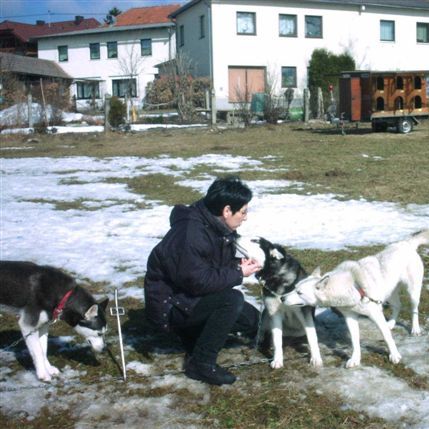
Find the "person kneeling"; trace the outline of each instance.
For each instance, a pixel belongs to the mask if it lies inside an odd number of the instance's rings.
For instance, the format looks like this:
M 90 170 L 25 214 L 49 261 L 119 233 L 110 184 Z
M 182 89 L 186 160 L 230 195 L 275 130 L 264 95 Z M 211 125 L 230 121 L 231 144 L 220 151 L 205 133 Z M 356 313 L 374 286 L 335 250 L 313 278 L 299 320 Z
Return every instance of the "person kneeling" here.
M 166 235 L 155 247 L 148 258 L 147 271 L 145 278 L 145 311 L 149 320 L 165 330 L 176 333 L 182 342 L 186 352 L 184 365 L 185 373 L 189 378 L 216 385 L 231 384 L 237 379 L 233 374 L 216 363 L 218 354 L 224 345 L 229 333 L 239 332 L 251 338 L 256 336 L 258 328 L 259 312 L 256 308 L 244 300 L 243 294 L 233 287 L 241 284 L 244 277 L 250 276 L 261 269 L 256 261 L 235 258 L 235 241 L 238 235 L 236 230 L 247 218 L 248 204 L 252 197 L 252 192 L 237 176 L 216 179 L 210 186 L 205 197 L 189 206 L 179 205 L 174 207 L 170 216 L 170 229 Z

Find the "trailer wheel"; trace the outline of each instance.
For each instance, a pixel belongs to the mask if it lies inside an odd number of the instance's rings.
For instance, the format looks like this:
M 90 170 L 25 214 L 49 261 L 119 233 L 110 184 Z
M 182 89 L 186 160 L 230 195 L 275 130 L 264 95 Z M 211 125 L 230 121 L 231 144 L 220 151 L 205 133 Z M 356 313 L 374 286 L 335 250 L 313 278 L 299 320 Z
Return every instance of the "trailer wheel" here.
M 401 118 L 403 119 L 399 119 L 397 123 L 397 131 L 400 133 L 406 134 L 412 131 L 413 127 L 413 122 L 411 118 Z

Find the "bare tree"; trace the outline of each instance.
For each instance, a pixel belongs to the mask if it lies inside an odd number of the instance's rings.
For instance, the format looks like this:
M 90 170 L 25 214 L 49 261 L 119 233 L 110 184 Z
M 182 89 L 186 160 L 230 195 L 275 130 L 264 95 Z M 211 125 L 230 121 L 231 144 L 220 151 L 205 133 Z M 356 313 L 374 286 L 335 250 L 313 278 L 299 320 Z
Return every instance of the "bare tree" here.
M 251 105 L 250 100 L 251 94 L 247 85 L 241 85 L 237 84 L 234 89 L 234 98 L 235 102 L 236 110 L 241 122 L 246 126 L 250 125 L 251 121 L 253 117 L 253 113 L 251 109 Z
M 278 84 L 277 75 L 270 70 L 268 70 L 266 80 L 266 84 L 264 104 L 264 117 L 268 123 L 277 123 L 278 119 L 285 114 L 284 103 L 284 99 L 276 91 Z
M 2 95 L 4 99 L 4 106 L 16 105 L 16 118 L 10 120 L 10 121 L 20 125 L 24 125 L 27 110 L 26 97 L 27 90 L 23 81 L 19 80 L 16 73 L 14 72 L 16 65 L 16 59 L 14 55 L 5 53 L 0 55 L 0 80 L 2 84 Z
M 123 77 L 126 82 L 125 96 L 126 100 L 130 100 L 131 106 L 134 106 L 133 99 L 134 92 L 133 89 L 135 83 L 137 90 L 137 83 L 139 75 L 142 73 L 144 65 L 145 58 L 141 56 L 141 51 L 136 47 L 139 46 L 137 40 L 135 42 L 128 46 L 127 45 L 125 56 L 118 56 L 118 66 Z
M 170 82 L 172 94 L 176 102 L 180 121 L 183 122 L 190 122 L 195 118 L 196 110 L 193 101 L 193 79 L 192 75 L 193 67 L 193 61 L 185 52 L 179 52 L 174 60 L 169 62 L 167 72 Z

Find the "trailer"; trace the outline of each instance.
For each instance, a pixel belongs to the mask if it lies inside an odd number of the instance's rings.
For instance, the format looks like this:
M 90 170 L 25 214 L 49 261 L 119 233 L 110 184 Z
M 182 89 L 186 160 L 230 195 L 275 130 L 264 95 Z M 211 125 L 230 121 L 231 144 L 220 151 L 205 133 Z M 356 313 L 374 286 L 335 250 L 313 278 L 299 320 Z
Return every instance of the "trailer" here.
M 339 86 L 339 109 L 343 119 L 353 122 L 371 121 L 373 132 L 386 131 L 388 127 L 395 127 L 399 133 L 408 133 L 412 131 L 414 125 L 418 124 L 420 119 L 429 118 L 429 71 L 350 71 L 340 73 Z

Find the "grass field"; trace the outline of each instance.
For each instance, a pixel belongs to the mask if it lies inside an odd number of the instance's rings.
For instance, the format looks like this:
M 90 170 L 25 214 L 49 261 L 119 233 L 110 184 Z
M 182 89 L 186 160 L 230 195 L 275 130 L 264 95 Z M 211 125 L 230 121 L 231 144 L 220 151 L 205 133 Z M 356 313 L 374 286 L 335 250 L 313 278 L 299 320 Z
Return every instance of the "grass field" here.
M 303 194 L 332 193 L 345 200 L 354 199 L 395 202 L 405 206 L 412 204 L 429 205 L 429 122 L 425 121 L 410 134 L 372 133 L 367 126 L 347 128 L 345 136 L 330 125 L 318 123 L 252 127 L 245 129 L 205 129 L 159 130 L 137 134 L 2 136 L 0 156 L 4 158 L 89 156 L 98 158 L 130 156 L 153 158 L 162 155 L 186 158 L 215 153 L 247 156 L 260 161 L 265 168 L 242 173 L 243 180 L 282 179 L 298 181 L 303 184 L 293 192 Z M 14 429 L 24 426 L 30 428 L 144 427 L 289 428 L 351 428 L 392 428 L 406 427 L 407 422 L 391 422 L 345 407 L 340 396 L 325 394 L 310 383 L 319 374 L 308 366 L 308 355 L 305 344 L 287 344 L 285 352 L 288 362 L 282 370 L 270 371 L 267 363 L 236 367 L 234 371 L 242 380 L 229 388 L 206 387 L 192 392 L 187 385 L 172 386 L 145 380 L 131 371 L 128 384 L 118 382 L 118 352 L 115 340 L 116 329 L 113 323 L 109 334 L 113 359 L 96 359 L 84 348 L 63 351 L 53 343 L 50 350 L 51 362 L 61 368 L 67 365 L 84 372 L 76 386 L 59 386 L 54 397 L 70 396 L 95 386 L 107 395 L 102 381 L 111 376 L 109 394 L 131 401 L 135 398 L 171 398 L 170 408 L 181 413 L 158 418 L 151 417 L 150 410 L 137 411 L 130 406 L 130 413 L 135 413 L 135 426 L 119 416 L 115 420 L 101 413 L 87 424 L 82 418 L 83 412 L 65 406 L 61 412 L 51 413 L 48 406 L 36 417 L 29 421 L 25 415 L 11 417 L 0 408 L 0 427 Z M 179 372 L 183 354 L 176 343 L 172 353 L 158 353 L 173 339 L 157 335 L 144 322 L 142 305 L 139 301 L 129 298 L 121 303 L 127 310 L 123 323 L 124 335 L 132 340 L 132 347 L 127 349 L 127 359 L 158 365 L 160 374 L 170 371 L 174 374 Z M 199 192 L 176 184 L 173 177 L 157 174 L 118 179 L 136 194 L 140 193 L 169 205 L 192 202 L 200 196 Z M 309 271 L 319 264 L 324 272 L 348 257 L 354 259 L 380 250 L 379 246 L 327 251 L 312 249 L 289 249 Z M 429 391 L 429 374 L 421 375 L 401 363 L 395 366 L 388 362 L 384 347 L 381 351 L 363 354 L 363 364 L 385 371 L 414 389 Z M 221 353 L 222 362 L 233 366 L 244 359 L 265 358 L 238 341 Z M 20 337 L 14 317 L 1 316 L 0 347 L 6 347 Z M 22 343 L 17 346 L 18 361 L 8 364 L 11 374 L 25 367 L 31 368 L 31 362 Z M 427 252 L 422 254 L 425 264 L 426 280 L 420 310 L 424 322 L 429 314 L 428 278 L 429 256 Z M 328 361 L 328 367 L 341 367 L 344 363 L 344 356 L 333 354 Z M 82 209 L 82 200 L 57 206 L 57 210 Z M 56 324 L 52 331 L 53 336 L 67 335 L 71 332 L 63 324 Z M 189 180 L 203 173 L 213 174 L 213 170 L 191 170 Z M 101 293 L 103 285 L 93 282 L 89 284 L 93 292 Z M 408 305 L 399 316 L 409 324 Z M 2 372 L 1 379 L 9 377 L 9 370 Z M 256 286 L 252 293 L 259 294 Z

